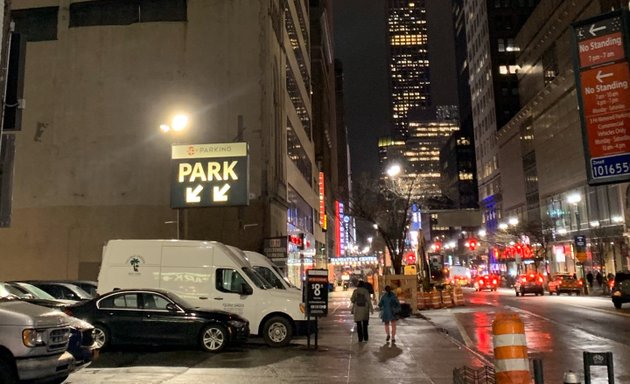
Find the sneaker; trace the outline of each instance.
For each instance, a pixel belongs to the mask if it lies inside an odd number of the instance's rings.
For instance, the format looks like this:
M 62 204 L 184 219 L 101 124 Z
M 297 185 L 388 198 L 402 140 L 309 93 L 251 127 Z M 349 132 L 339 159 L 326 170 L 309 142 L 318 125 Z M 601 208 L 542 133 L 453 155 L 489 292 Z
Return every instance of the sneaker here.
M 386 341 L 389 341 L 390 340 L 390 336 L 388 335 L 387 334 Z
M 394 343 L 396 342 L 395 338 L 392 338 L 391 342 L 392 340 L 392 343 Z

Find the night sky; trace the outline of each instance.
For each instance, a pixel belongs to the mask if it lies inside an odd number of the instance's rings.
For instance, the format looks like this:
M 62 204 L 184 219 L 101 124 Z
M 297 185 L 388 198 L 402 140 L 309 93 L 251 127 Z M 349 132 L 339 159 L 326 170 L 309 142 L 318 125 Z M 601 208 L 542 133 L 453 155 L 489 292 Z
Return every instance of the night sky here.
M 335 48 L 335 57 L 342 61 L 344 69 L 344 87 L 345 121 L 348 131 L 351 156 L 352 175 L 355 180 L 363 173 L 378 174 L 378 136 L 388 136 L 391 130 L 388 72 L 388 55 L 385 0 L 333 0 Z M 432 99 L 436 105 L 457 104 L 456 71 L 454 61 L 454 43 L 450 0 L 427 1 L 427 20 L 429 39 L 429 53 L 431 65 Z
M 353 180 L 363 173 L 378 174 L 378 151 L 377 144 L 379 136 L 385 136 L 389 134 L 391 126 L 387 71 L 387 47 L 385 6 L 383 0 L 335 0 L 333 4 L 335 45 L 335 56 L 342 61 L 344 70 L 344 87 L 345 121 L 348 130 Z

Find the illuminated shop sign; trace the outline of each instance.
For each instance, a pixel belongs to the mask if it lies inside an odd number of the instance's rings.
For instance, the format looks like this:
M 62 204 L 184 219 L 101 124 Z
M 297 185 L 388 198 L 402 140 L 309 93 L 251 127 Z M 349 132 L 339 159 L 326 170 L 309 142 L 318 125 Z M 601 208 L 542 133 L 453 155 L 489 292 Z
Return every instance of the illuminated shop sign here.
M 357 257 L 346 257 L 330 258 L 330 263 L 334 265 L 348 265 L 369 264 L 377 264 L 379 259 L 375 256 L 359 256 Z
M 320 221 L 320 225 L 323 231 L 327 231 L 327 221 L 325 209 L 325 188 L 324 173 L 319 171 L 319 207 Z

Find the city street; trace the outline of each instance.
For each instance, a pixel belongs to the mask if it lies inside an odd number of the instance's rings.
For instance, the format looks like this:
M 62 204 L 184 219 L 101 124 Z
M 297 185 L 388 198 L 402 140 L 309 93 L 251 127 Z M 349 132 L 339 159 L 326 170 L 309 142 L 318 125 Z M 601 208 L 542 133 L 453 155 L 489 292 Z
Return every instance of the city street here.
M 630 306 L 626 305 L 620 310 L 615 310 L 609 296 L 551 296 L 546 292 L 545 296 L 527 295 L 523 297 L 516 297 L 513 289 L 500 289 L 496 292 L 475 292 L 470 289 L 465 289 L 466 306 L 449 309 L 422 311 L 423 316 L 461 342 L 488 358 L 492 358 L 493 350 L 491 326 L 497 312 L 504 311 L 513 311 L 519 313 L 525 324 L 527 340 L 530 358 L 542 359 L 545 383 L 562 383 L 562 374 L 569 369 L 581 373 L 583 369 L 582 352 L 612 352 L 614 357 L 615 378 L 617 383 L 630 383 L 630 369 L 627 363 L 627 357 L 630 353 L 630 332 L 628 325 L 630 318 Z M 607 383 L 605 367 L 592 367 L 593 383 Z
M 624 360 L 629 353 L 630 332 L 627 327 L 630 307 L 615 311 L 608 297 L 558 296 L 535 296 L 515 297 L 513 290 L 501 289 L 497 292 L 475 292 L 466 288 L 466 307 L 422 311 L 420 315 L 401 321 L 396 345 L 385 343 L 383 330 L 376 313 L 371 317 L 370 342 L 363 344 L 357 343 L 349 308 L 350 291 L 332 293 L 329 317 L 322 321 L 318 350 L 306 350 L 306 339 L 300 339 L 287 348 L 271 349 L 256 338 L 245 346 L 214 355 L 191 349 L 137 348 L 122 348 L 102 352 L 101 357 L 89 367 L 71 375 L 67 383 L 251 383 L 375 383 L 387 380 L 403 383 L 452 383 L 452 368 L 465 366 L 478 367 L 492 362 L 492 322 L 499 311 L 518 312 L 525 323 L 530 358 L 543 359 L 545 383 L 560 383 L 565 371 L 572 370 L 582 375 L 582 352 L 613 352 L 616 383 L 630 382 L 630 369 Z M 592 367 L 592 383 L 607 383 L 605 367 Z

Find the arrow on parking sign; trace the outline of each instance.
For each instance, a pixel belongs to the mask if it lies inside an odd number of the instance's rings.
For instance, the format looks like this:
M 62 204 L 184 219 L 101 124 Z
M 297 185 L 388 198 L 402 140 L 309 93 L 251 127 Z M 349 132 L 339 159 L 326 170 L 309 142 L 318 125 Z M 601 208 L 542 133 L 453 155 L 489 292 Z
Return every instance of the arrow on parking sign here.
M 186 187 L 186 202 L 189 203 L 198 203 L 201 201 L 201 197 L 199 195 L 202 190 L 203 190 L 203 186 L 201 185 L 197 185 L 197 186 L 194 190 L 190 187 Z
M 230 189 L 230 185 L 229 184 L 225 184 L 220 188 L 216 186 L 213 187 L 213 201 L 218 202 L 216 201 L 220 201 L 223 202 L 228 200 L 228 195 L 227 197 L 226 192 Z

